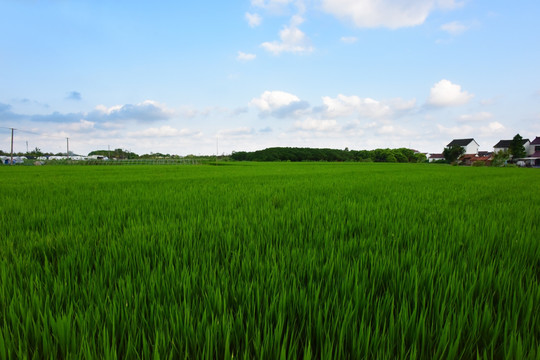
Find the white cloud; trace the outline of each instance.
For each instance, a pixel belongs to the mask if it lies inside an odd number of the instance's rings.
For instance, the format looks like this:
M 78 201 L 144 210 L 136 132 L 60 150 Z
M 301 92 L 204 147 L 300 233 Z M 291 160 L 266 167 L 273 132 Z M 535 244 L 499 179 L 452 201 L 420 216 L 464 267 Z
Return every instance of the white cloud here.
M 402 111 L 410 110 L 414 108 L 416 105 L 416 99 L 406 100 L 405 100 L 401 98 L 394 98 L 396 99 L 391 99 L 386 102 L 393 110 Z
M 275 117 L 282 118 L 289 116 L 296 116 L 309 107 L 308 103 L 301 100 L 295 95 L 281 91 L 266 91 L 258 98 L 251 99 L 250 105 L 257 107 L 260 111 L 262 116 L 266 116 L 270 115 Z
M 295 122 L 295 128 L 299 130 L 310 131 L 338 131 L 340 128 L 335 120 L 320 120 L 311 118 L 307 118 L 306 120 L 300 121 Z
M 251 104 L 256 106 L 262 111 L 271 111 L 281 107 L 286 106 L 294 102 L 301 101 L 296 95 L 281 91 L 266 91 L 258 98 L 254 98 L 251 102 Z
M 262 21 L 262 17 L 259 14 L 255 13 L 250 13 L 246 12 L 245 15 L 245 17 L 250 27 L 254 28 L 260 25 Z
M 217 114 L 220 116 L 224 115 L 229 116 L 237 116 L 247 112 L 248 111 L 247 107 L 243 107 L 232 109 L 226 107 L 214 106 L 210 106 L 200 109 L 195 108 L 191 106 L 183 106 L 176 112 L 181 116 L 185 118 L 191 119 L 198 116 L 203 117 L 208 117 Z
M 140 131 L 128 132 L 127 136 L 138 137 L 181 137 L 201 135 L 199 131 L 185 129 L 177 129 L 167 125 L 157 128 L 150 128 Z
M 152 121 L 168 119 L 174 115 L 174 111 L 167 108 L 163 105 L 153 100 L 147 100 L 141 103 L 133 105 L 132 104 L 118 105 L 107 107 L 103 105 L 98 105 L 95 110 L 88 115 L 88 118 L 104 120 L 125 120 L 148 121 Z
M 489 112 L 477 112 L 479 113 L 469 114 L 464 114 L 459 117 L 460 122 L 473 122 L 484 121 L 492 118 L 493 116 L 494 115 Z
M 436 106 L 452 106 L 461 105 L 466 103 L 475 96 L 470 94 L 466 91 L 462 91 L 460 85 L 454 84 L 448 80 L 444 79 L 434 85 L 431 89 L 428 104 Z
M 385 125 L 383 126 L 377 130 L 377 133 L 382 134 L 393 134 L 395 131 L 395 127 L 392 125 Z
M 322 0 L 322 9 L 327 12 L 339 18 L 351 21 L 358 27 L 385 27 L 394 29 L 396 28 L 414 26 L 422 24 L 430 13 L 436 6 L 450 8 L 454 1 L 450 0 L 436 2 L 433 0 L 411 0 L 407 1 L 397 0 Z
M 83 131 L 87 131 L 94 128 L 95 122 L 88 121 L 83 119 L 82 119 L 77 123 L 73 123 L 65 125 L 65 128 L 72 131 L 76 132 Z
M 465 2 L 464 1 L 448 0 L 437 0 L 436 3 L 441 9 L 451 10 L 457 8 L 461 7 L 463 6 Z
M 218 133 L 219 136 L 226 137 L 243 137 L 250 136 L 254 134 L 254 130 L 252 128 L 246 127 L 240 127 L 238 128 L 232 129 L 228 129 L 220 130 Z
M 251 2 L 252 6 L 262 8 L 274 13 L 279 13 L 284 11 L 288 6 L 294 2 L 294 0 L 252 0 Z
M 381 126 L 379 129 L 377 129 L 376 133 L 380 135 L 384 135 L 385 137 L 400 138 L 407 138 L 408 136 L 409 140 L 416 134 L 414 132 L 399 126 L 389 124 Z
M 387 105 L 379 101 L 369 98 L 361 98 L 357 96 L 347 96 L 340 94 L 335 99 L 327 96 L 322 98 L 325 109 L 325 115 L 331 118 L 340 117 L 344 117 L 356 114 L 363 117 L 374 118 L 379 118 L 391 115 L 393 110 Z
M 506 129 L 503 124 L 502 124 L 498 122 L 492 122 L 488 124 L 488 126 L 482 127 L 481 128 L 481 134 L 484 136 L 500 133 L 504 132 Z
M 194 107 L 186 106 L 182 106 L 179 110 L 179 115 L 186 118 L 192 118 L 198 115 L 199 113 L 199 111 L 198 110 L 193 108 Z
M 298 27 L 304 20 L 300 15 L 296 15 L 291 18 L 290 25 L 284 27 L 280 32 L 280 41 L 265 42 L 261 44 L 261 47 L 267 51 L 273 53 L 274 55 L 278 55 L 283 52 L 302 53 L 308 53 L 314 50 L 310 43 L 309 39 Z
M 480 102 L 481 105 L 487 106 L 495 104 L 499 101 L 499 97 L 493 97 L 495 98 L 483 99 Z
M 437 127 L 440 133 L 451 136 L 456 137 L 461 137 L 470 135 L 474 133 L 474 128 L 471 126 L 467 125 L 451 127 L 446 127 L 442 125 L 438 124 L 437 123 Z
M 101 127 L 107 129 L 122 129 L 126 127 L 127 126 L 123 123 L 107 122 L 105 122 L 101 124 Z
M 469 27 L 458 21 L 454 21 L 449 23 L 443 24 L 440 29 L 452 35 L 459 35 L 469 29 Z
M 254 54 L 245 53 L 240 51 L 238 51 L 237 58 L 237 60 L 242 61 L 251 61 L 255 59 L 256 57 L 256 55 Z
M 358 39 L 356 37 L 352 36 L 346 37 L 345 36 L 340 38 L 340 41 L 347 44 L 352 44 L 356 42 L 357 42 Z

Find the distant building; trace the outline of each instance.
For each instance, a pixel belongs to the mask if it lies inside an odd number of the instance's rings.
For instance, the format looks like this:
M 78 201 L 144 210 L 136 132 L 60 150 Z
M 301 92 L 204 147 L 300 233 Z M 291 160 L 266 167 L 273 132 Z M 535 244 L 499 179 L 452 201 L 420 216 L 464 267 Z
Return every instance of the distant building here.
M 430 154 L 428 158 L 428 162 L 431 162 L 445 160 L 444 155 L 442 154 Z
M 532 155 L 533 154 L 536 152 L 540 151 L 540 137 L 537 136 L 534 140 L 530 143 L 529 150 L 528 154 Z
M 109 160 L 108 157 L 101 155 L 91 155 L 86 158 L 89 160 Z
M 496 144 L 494 146 L 494 152 L 496 153 L 500 151 L 508 151 L 509 148 L 512 142 L 512 140 L 501 140 Z M 523 145 L 527 154 L 529 154 L 530 148 L 530 143 L 529 139 L 523 139 L 522 141 L 522 145 Z
M 536 137 L 529 145 L 526 157 L 521 159 L 527 167 L 528 166 L 539 167 L 540 165 L 540 137 Z
M 455 146 L 460 146 L 464 148 L 465 150 L 464 154 L 478 154 L 478 151 L 479 145 L 473 138 L 469 138 L 467 139 L 455 139 L 446 146 L 448 148 Z
M 459 160 L 462 165 L 466 165 L 469 166 L 474 164 L 475 163 L 481 162 L 485 165 L 491 165 L 492 160 L 491 156 L 479 156 L 475 154 L 465 154 L 467 155 L 462 155 Z

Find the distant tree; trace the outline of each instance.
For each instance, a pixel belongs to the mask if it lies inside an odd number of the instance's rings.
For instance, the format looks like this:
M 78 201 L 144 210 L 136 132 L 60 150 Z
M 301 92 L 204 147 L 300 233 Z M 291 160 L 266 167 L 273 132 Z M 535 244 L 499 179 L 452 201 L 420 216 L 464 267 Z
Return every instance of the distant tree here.
M 425 161 L 425 156 L 423 153 L 419 159 L 413 150 L 404 148 L 394 149 L 356 150 L 344 149 L 346 150 L 323 148 L 303 148 L 281 147 L 275 147 L 251 152 L 239 151 L 241 152 L 233 151 L 230 158 L 237 161 L 290 161 L 294 162 L 303 161 L 325 161 L 332 162 L 355 161 L 394 162 L 420 162 Z
M 139 158 L 139 155 L 135 153 L 126 150 L 120 149 L 117 149 L 113 150 L 96 150 L 89 153 L 88 156 L 96 155 L 108 157 L 114 158 L 121 159 L 135 159 Z
M 397 162 L 404 163 L 408 162 L 408 160 L 407 156 L 402 153 L 403 152 L 398 151 L 394 151 L 393 153 L 394 157 L 395 158 Z M 387 157 L 387 161 L 391 162 L 389 161 Z
M 415 153 L 414 156 L 417 163 L 422 163 L 427 161 L 427 158 L 425 154 L 421 153 Z
M 523 138 L 518 134 L 516 134 L 512 140 L 509 147 L 509 152 L 512 156 L 512 159 L 516 159 L 525 157 L 526 153 L 525 149 L 523 145 Z
M 445 148 L 443 151 L 443 155 L 445 159 L 448 163 L 453 163 L 457 161 L 461 155 L 463 155 L 465 151 L 464 147 L 456 145 L 453 145 L 455 146 Z
M 500 150 L 500 151 L 493 154 L 493 158 L 491 164 L 493 166 L 504 166 L 507 161 L 508 161 L 510 157 L 508 151 Z
M 40 148 L 36 147 L 35 149 L 31 150 L 26 153 L 27 156 L 42 156 L 43 154 Z

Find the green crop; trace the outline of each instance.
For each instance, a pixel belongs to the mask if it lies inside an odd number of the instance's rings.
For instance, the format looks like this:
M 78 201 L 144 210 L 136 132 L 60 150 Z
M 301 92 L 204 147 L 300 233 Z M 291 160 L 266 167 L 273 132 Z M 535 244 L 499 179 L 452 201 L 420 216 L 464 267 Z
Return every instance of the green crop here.
M 464 359 L 481 358 L 540 358 L 540 173 L 536 169 L 451 167 L 420 164 L 314 163 L 239 163 L 224 166 L 0 167 L 1 188 L 0 259 L 0 359 L 25 358 L 255 358 L 259 359 L 380 358 Z

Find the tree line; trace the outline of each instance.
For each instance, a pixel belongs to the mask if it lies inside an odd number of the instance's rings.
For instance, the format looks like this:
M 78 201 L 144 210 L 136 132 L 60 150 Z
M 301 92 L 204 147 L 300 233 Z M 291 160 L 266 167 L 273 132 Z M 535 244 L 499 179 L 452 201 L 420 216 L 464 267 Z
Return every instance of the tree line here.
M 396 162 L 405 163 L 410 162 L 414 163 L 427 161 L 425 154 L 417 153 L 413 150 L 405 148 L 391 149 L 359 150 L 350 150 L 346 147 L 345 150 L 324 148 L 308 148 L 286 147 L 274 147 L 252 152 L 241 151 L 232 153 L 231 159 L 238 161 L 290 161 L 294 162 L 305 161 L 318 161 L 341 162 L 347 161 L 368 162 Z

